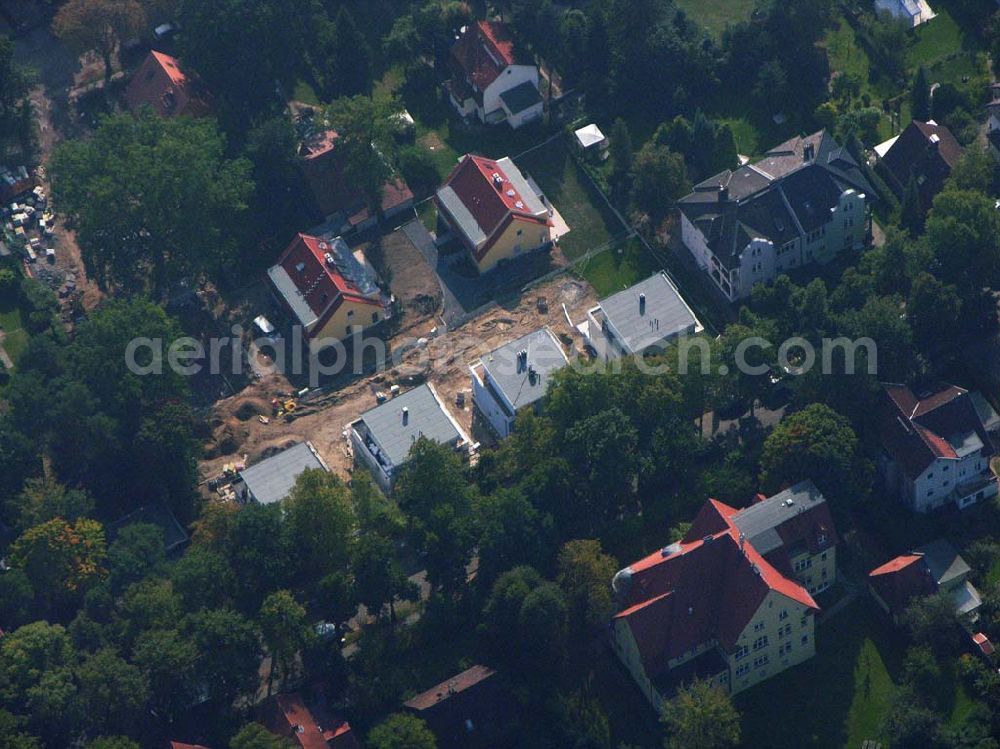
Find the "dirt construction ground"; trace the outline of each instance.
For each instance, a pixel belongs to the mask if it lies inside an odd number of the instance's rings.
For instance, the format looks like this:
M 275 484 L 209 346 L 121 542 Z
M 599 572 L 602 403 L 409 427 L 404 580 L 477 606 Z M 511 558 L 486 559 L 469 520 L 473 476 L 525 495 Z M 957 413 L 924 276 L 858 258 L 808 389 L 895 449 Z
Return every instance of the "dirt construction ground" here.
M 292 387 L 283 375 L 274 374 L 263 377 L 237 394 L 216 403 L 210 418 L 214 438 L 205 447 L 207 458 L 199 466 L 204 481 L 219 475 L 225 464 L 246 459 L 250 465 L 296 442 L 309 440 L 333 471 L 348 479 L 353 468 L 346 431 L 349 424 L 376 404 L 376 391 L 389 392 L 390 385 L 398 383 L 403 390 L 425 381 L 430 381 L 453 416 L 475 440 L 483 435 L 472 431 L 471 385 L 468 365 L 487 352 L 546 324 L 571 349 L 582 350 L 582 336 L 567 323 L 566 314 L 576 324 L 597 301 L 588 284 L 565 274 L 528 291 L 456 329 L 435 336 L 429 332 L 435 320 L 426 320 L 423 342 L 406 352 L 396 366 L 357 380 L 334 391 L 304 396 L 291 422 L 279 416 L 264 423 L 260 416 L 271 417 L 271 401 L 276 395 L 291 393 Z M 455 403 L 459 392 L 464 393 L 464 408 Z M 545 299 L 547 310 L 540 312 L 539 298 Z M 415 336 L 412 328 L 402 335 Z

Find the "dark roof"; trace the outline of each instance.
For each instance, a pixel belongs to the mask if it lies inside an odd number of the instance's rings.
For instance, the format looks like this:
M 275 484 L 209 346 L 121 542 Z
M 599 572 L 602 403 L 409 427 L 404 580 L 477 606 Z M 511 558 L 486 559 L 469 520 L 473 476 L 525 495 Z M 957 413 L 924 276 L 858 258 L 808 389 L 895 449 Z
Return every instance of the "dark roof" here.
M 912 172 L 918 181 L 918 188 L 923 208 L 928 210 L 934 197 L 943 187 L 945 181 L 963 153 L 961 147 L 948 128 L 931 121 L 926 123 L 914 120 L 902 132 L 880 161 L 880 166 L 890 185 L 899 196 L 904 193 Z
M 615 618 L 626 621 L 636 642 L 647 674 L 653 677 L 665 670 L 670 660 L 713 638 L 726 650 L 731 649 L 768 594 L 774 591 L 814 611 L 819 609 L 805 588 L 778 569 L 741 531 L 736 520 L 739 511 L 716 500 L 709 500 L 701 509 L 684 539 L 638 561 L 616 575 L 614 586 L 625 607 Z M 769 525 L 770 518 L 758 524 L 752 514 L 747 519 L 747 525 Z M 784 516 L 775 510 L 774 520 L 781 526 Z M 835 537 L 831 520 L 831 539 Z
M 652 682 L 658 693 L 664 700 L 668 700 L 677 693 L 680 688 L 689 684 L 696 680 L 710 679 L 723 672 L 728 672 L 728 663 L 717 648 L 710 648 L 694 658 L 675 668 L 663 671 L 657 677 L 653 678 Z
M 381 451 L 393 466 L 399 466 L 406 462 L 413 443 L 422 436 L 441 444 L 458 444 L 462 439 L 462 435 L 428 384 L 423 384 L 364 413 L 359 421 L 363 422 Z M 403 408 L 407 409 L 404 422 Z
M 145 505 L 130 513 L 114 521 L 107 526 L 108 543 L 113 542 L 120 530 L 126 526 L 139 523 L 155 525 L 163 531 L 165 552 L 169 553 L 185 544 L 189 538 L 187 533 L 168 506 L 161 502 Z
M 988 133 L 987 138 L 989 142 L 992 146 L 998 150 L 1000 150 L 1000 129 L 994 129 Z
M 974 450 L 981 449 L 985 457 L 994 454 L 993 444 L 967 391 L 959 387 L 948 385 L 917 395 L 906 385 L 883 382 L 884 402 L 880 422 L 880 434 L 883 447 L 910 479 L 917 479 L 937 458 L 956 459 Z
M 735 513 L 731 520 L 761 554 L 768 555 L 777 549 L 804 546 L 813 554 L 837 543 L 837 537 L 831 513 L 824 497 L 811 480 L 805 480 L 769 498 L 763 500 Z
M 324 216 L 339 216 L 354 228 L 370 218 L 370 213 L 366 200 L 356 185 L 347 178 L 344 158 L 337 146 L 338 134 L 330 129 L 306 136 L 300 148 L 302 170 L 317 207 Z M 400 175 L 395 174 L 382 185 L 381 209 L 384 216 L 401 209 L 409 201 L 413 200 L 413 193 Z
M 516 115 L 525 110 L 541 102 L 541 96 L 536 86 L 531 81 L 526 81 L 501 93 L 500 97 L 512 115 Z
M 555 372 L 567 365 L 568 361 L 560 343 L 548 328 L 543 327 L 506 344 L 490 352 L 481 358 L 482 366 L 508 401 L 517 410 L 534 403 L 543 397 Z M 518 351 L 527 350 L 527 367 L 521 367 L 518 362 Z
M 660 272 L 628 288 L 603 299 L 599 303 L 601 312 L 625 345 L 628 353 L 640 353 L 654 344 L 677 335 L 694 333 L 702 328 L 693 312 L 664 273 Z M 643 302 L 640 306 L 640 295 L 643 295 Z
M 284 499 L 293 488 L 297 478 L 304 470 L 311 469 L 328 470 L 325 464 L 321 461 L 310 443 L 304 442 L 293 446 L 245 469 L 239 475 L 256 501 L 261 504 L 269 504 Z
M 970 573 L 970 568 L 951 543 L 942 538 L 928 543 L 916 549 L 916 553 L 922 554 L 925 562 L 937 585 L 946 587 L 956 579 L 963 579 Z
M 869 574 L 869 584 L 889 608 L 892 614 L 897 615 L 901 613 L 913 597 L 931 595 L 938 589 L 921 555 L 917 554 L 907 554 L 895 558 L 873 570 Z
M 486 747 L 499 749 L 505 742 L 496 743 L 498 736 L 507 733 L 516 719 L 516 707 L 511 693 L 501 675 L 485 665 L 476 665 L 404 702 L 404 708 L 424 720 L 438 739 L 438 749 L 468 749 Z
M 425 710 L 466 690 L 471 689 L 493 677 L 496 672 L 492 669 L 483 665 L 476 665 L 433 687 L 406 701 L 404 705 L 413 710 Z
M 713 254 L 725 263 L 734 264 L 747 243 L 755 237 L 767 239 L 779 246 L 799 235 L 799 225 L 806 233 L 828 222 L 830 208 L 834 206 L 843 190 L 852 189 L 872 197 L 872 188 L 851 155 L 826 132 L 822 130 L 809 136 L 793 138 L 772 149 L 759 161 L 741 166 L 734 171 L 726 170 L 698 184 L 691 193 L 679 201 L 679 209 L 704 235 Z

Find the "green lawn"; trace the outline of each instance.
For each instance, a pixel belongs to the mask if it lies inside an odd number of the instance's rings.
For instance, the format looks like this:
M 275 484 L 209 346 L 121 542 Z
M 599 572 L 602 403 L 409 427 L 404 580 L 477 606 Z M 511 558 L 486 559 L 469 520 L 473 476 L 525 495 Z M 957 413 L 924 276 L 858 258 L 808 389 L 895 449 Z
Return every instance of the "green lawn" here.
M 587 260 L 576 268 L 577 272 L 593 286 L 599 297 L 604 297 L 631 286 L 648 277 L 659 269 L 658 264 L 637 238 L 631 238 Z
M 754 9 L 759 3 L 755 0 L 677 0 L 676 5 L 702 26 L 717 36 L 721 36 L 727 25 L 749 20 Z
M 735 703 L 743 715 L 743 746 L 776 749 L 857 749 L 865 739 L 879 739 L 879 728 L 896 688 L 891 675 L 897 672 L 902 654 L 901 638 L 867 597 L 862 597 L 817 630 L 817 653 L 814 658 L 738 696 Z
M 0 308 L 0 329 L 5 333 L 4 348 L 15 364 L 28 343 L 28 332 L 23 329 L 20 308 L 0 302 L 5 305 Z
M 935 5 L 937 17 L 913 29 L 912 33 L 916 41 L 907 51 L 907 63 L 914 68 L 923 65 L 928 66 L 937 60 L 965 49 L 967 37 L 946 9 Z
M 516 159 L 516 163 L 525 175 L 535 179 L 546 197 L 569 225 L 570 231 L 559 242 L 560 249 L 567 258 L 572 259 L 624 235 L 626 229 L 604 202 L 602 197 L 570 155 L 564 141 L 559 139 Z
M 826 47 L 831 72 L 856 76 L 861 82 L 861 97 L 867 96 L 876 107 L 885 98 L 891 98 L 899 93 L 890 82 L 880 79 L 873 82 L 871 78 L 871 64 L 867 52 L 858 39 L 855 30 L 841 17 L 827 34 L 824 43 Z M 890 118 L 883 114 L 879 124 L 879 137 L 886 140 L 894 135 Z M 908 112 L 903 111 L 901 121 L 908 122 Z
M 433 232 L 437 232 L 437 220 L 438 214 L 436 206 L 433 199 L 427 199 L 420 203 L 416 207 L 416 211 L 419 218 L 428 231 Z

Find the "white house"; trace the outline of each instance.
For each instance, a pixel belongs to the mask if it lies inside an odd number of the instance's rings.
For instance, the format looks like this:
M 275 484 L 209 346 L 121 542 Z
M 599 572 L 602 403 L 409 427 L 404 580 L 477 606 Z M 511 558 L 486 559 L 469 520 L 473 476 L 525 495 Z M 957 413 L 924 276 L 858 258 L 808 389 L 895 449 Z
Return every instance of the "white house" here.
M 539 91 L 539 74 L 537 66 L 530 63 L 518 54 L 509 31 L 503 23 L 481 20 L 474 25 L 466 27 L 451 51 L 452 78 L 445 84 L 452 104 L 461 116 L 470 117 L 474 114 L 481 121 L 488 124 L 508 123 L 514 129 L 542 117 L 543 103 Z
M 873 191 L 853 157 L 824 130 L 805 137 L 796 137 L 769 151 L 762 159 L 716 175 L 695 186 L 693 192 L 679 201 L 683 244 L 730 302 L 748 297 L 754 284 L 774 280 L 778 275 L 796 267 L 832 261 L 841 251 L 861 249 L 869 236 L 868 196 Z
M 952 504 L 961 509 L 997 495 L 997 479 L 990 469 L 990 458 L 996 453 L 991 438 L 968 391 L 953 385 L 916 394 L 906 385 L 887 383 L 883 385 L 885 399 L 880 428 L 882 451 L 879 468 L 885 487 L 913 511 L 924 513 Z
M 559 341 L 547 327 L 543 327 L 488 353 L 470 367 L 474 404 L 500 438 L 505 438 L 512 432 L 517 412 L 525 408 L 537 406 L 547 390 L 553 374 L 567 364 L 568 360 Z
M 637 284 L 603 299 L 587 312 L 587 319 L 576 326 L 591 348 L 606 361 L 624 355 L 642 354 L 648 350 L 664 347 L 679 336 L 695 334 L 703 330 L 703 326 L 668 277 L 662 271 Z
M 875 6 L 877 11 L 885 11 L 907 23 L 910 27 L 914 27 L 930 20 L 937 16 L 925 0 L 876 0 Z
M 380 487 L 387 493 L 391 491 L 399 471 L 408 460 L 412 446 L 420 436 L 458 449 L 469 444 L 468 438 L 460 426 L 449 413 L 430 384 L 423 384 L 368 411 L 350 425 L 350 436 L 356 462 L 367 467 Z

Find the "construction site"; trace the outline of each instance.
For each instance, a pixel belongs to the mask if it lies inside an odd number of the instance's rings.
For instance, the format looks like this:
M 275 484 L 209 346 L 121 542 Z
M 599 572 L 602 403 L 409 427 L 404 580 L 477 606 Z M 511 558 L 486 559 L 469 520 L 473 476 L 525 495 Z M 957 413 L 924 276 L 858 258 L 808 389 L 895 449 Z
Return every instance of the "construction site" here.
M 347 430 L 350 424 L 379 403 L 422 383 L 432 384 L 453 417 L 476 442 L 489 443 L 493 438 L 480 424 L 474 424 L 469 366 L 485 353 L 538 328 L 548 326 L 569 352 L 583 352 L 583 338 L 569 321 L 581 319 L 597 300 L 589 284 L 568 275 L 561 275 L 490 308 L 457 328 L 447 331 L 436 316 L 427 312 L 429 294 L 412 289 L 406 303 L 406 325 L 397 330 L 387 343 L 391 350 L 406 352 L 392 355 L 392 364 L 378 372 L 315 388 L 300 388 L 283 374 L 268 374 L 256 379 L 239 393 L 215 403 L 210 418 L 212 437 L 204 446 L 205 458 L 199 467 L 204 484 L 235 473 L 294 444 L 309 441 L 329 468 L 344 479 L 349 479 L 355 467 Z

